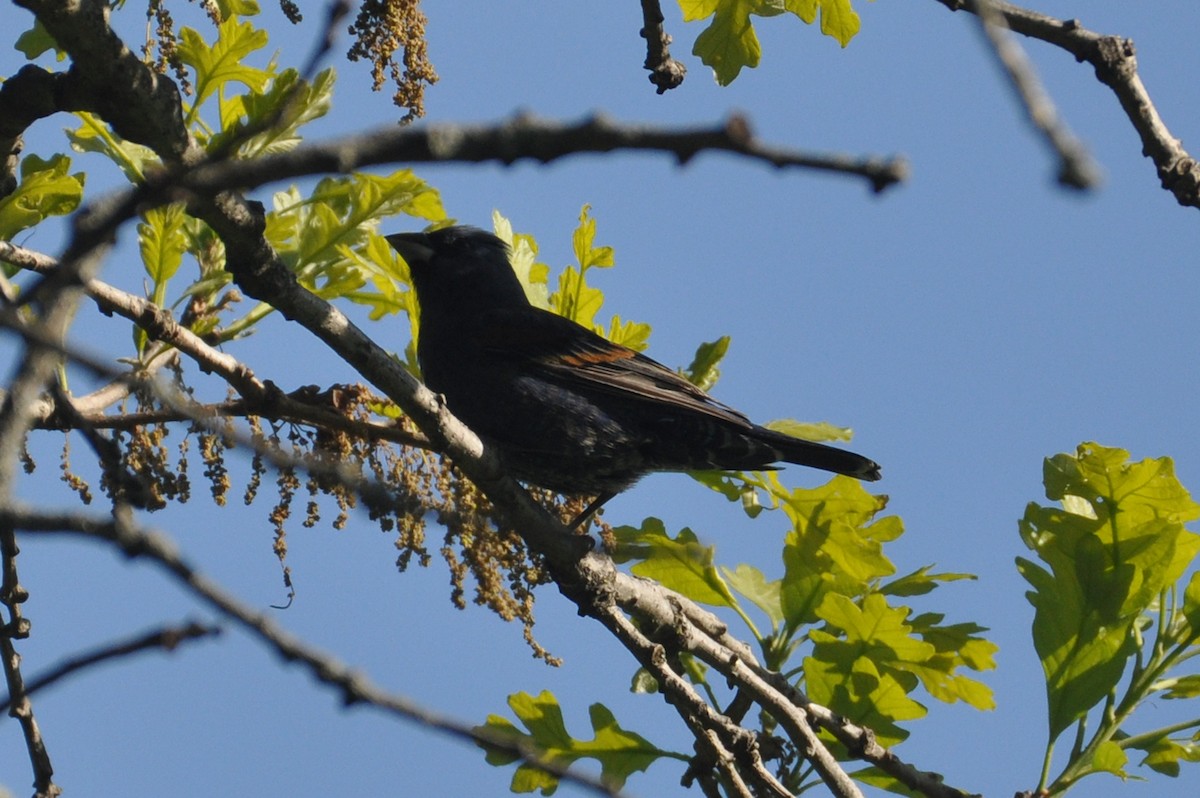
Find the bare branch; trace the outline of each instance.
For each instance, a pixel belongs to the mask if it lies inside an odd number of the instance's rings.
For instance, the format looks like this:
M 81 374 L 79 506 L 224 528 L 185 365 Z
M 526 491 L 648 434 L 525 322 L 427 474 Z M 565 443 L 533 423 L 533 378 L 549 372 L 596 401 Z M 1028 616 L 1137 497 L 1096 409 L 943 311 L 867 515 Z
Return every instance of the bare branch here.
M 246 189 L 274 182 L 317 173 L 342 173 L 368 166 L 400 162 L 415 163 L 448 162 L 497 162 L 508 164 L 524 159 L 547 163 L 575 154 L 619 151 L 651 151 L 672 154 L 682 165 L 703 151 L 729 152 L 779 168 L 804 168 L 864 177 L 877 193 L 907 178 L 907 163 L 900 157 L 881 158 L 819 153 L 770 146 L 756 139 L 746 118 L 735 115 L 721 125 L 699 128 L 672 128 L 618 123 L 598 115 L 573 124 L 541 120 L 522 113 L 496 125 L 460 125 L 444 124 L 402 128 L 392 127 L 321 143 L 314 143 L 249 161 L 210 162 L 181 174 L 166 176 L 159 181 L 160 189 L 189 190 L 206 196 L 230 188 Z
M 83 284 L 87 294 L 105 315 L 117 314 L 129 319 L 145 331 L 152 339 L 169 344 L 191 357 L 204 371 L 216 373 L 245 397 L 260 398 L 266 389 L 264 383 L 257 379 L 251 370 L 235 358 L 208 345 L 204 340 L 176 322 L 168 311 L 141 297 L 128 293 L 96 279 L 87 279 Z M 58 261 L 50 256 L 0 241 L 0 260 L 45 274 L 53 273 L 58 267 Z
M 671 57 L 669 47 L 672 39 L 663 26 L 664 19 L 659 0 L 641 0 L 643 24 L 640 34 L 647 42 L 647 56 L 643 67 L 651 72 L 649 79 L 655 86 L 658 95 L 682 85 L 687 70 L 685 65 Z
M 1058 19 L 997 0 L 990 3 L 1014 32 L 1055 45 L 1093 66 L 1099 80 L 1111 88 L 1141 139 L 1144 153 L 1155 164 L 1162 185 L 1175 196 L 1180 205 L 1200 208 L 1200 167 L 1162 120 L 1138 74 L 1134 43 L 1130 39 L 1097 33 L 1083 28 L 1077 20 Z M 969 0 L 936 0 L 953 11 L 971 10 Z
M 759 753 L 755 733 L 743 728 L 708 704 L 686 680 L 669 667 L 664 647 L 649 640 L 613 603 L 598 618 L 656 679 L 660 690 L 681 716 L 705 751 L 706 758 L 726 777 L 735 784 L 740 784 L 745 794 L 787 798 L 791 794 L 765 767 Z M 838 798 L 862 798 L 862 792 L 834 761 L 825 783 Z M 747 776 L 752 780 L 749 786 L 742 781 Z M 824 750 L 818 741 L 817 747 Z
M 1058 182 L 1067 187 L 1083 190 L 1095 187 L 1100 181 L 1100 171 L 1081 141 L 1072 134 L 1043 87 L 1034 67 L 1019 44 L 1010 36 L 1004 17 L 991 0 L 969 0 L 969 9 L 979 17 L 982 32 L 1019 99 L 1031 124 L 1043 135 L 1059 158 Z
M 87 652 L 68 658 L 47 672 L 32 679 L 25 684 L 26 695 L 50 686 L 59 681 L 80 671 L 111 660 L 125 658 L 135 654 L 154 649 L 161 649 L 168 652 L 173 651 L 182 643 L 207 637 L 214 637 L 220 634 L 219 627 L 207 626 L 194 621 L 180 626 L 166 626 L 135 637 L 104 645 Z M 5 699 L 0 704 L 0 711 L 9 711 L 11 700 Z
M 328 5 L 320 39 L 317 43 L 305 66 L 300 72 L 307 81 L 312 78 L 326 55 L 331 51 L 338 32 L 342 29 L 342 23 L 351 10 L 351 3 L 347 0 L 331 0 Z

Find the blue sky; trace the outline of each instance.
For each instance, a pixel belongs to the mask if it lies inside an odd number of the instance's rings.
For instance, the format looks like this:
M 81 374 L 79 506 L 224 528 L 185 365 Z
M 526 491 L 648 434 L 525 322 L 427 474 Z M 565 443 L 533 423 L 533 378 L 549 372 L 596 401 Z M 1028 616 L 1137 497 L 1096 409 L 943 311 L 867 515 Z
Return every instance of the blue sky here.
M 974 19 L 931 1 L 858 3 L 864 30 L 847 50 L 790 17 L 761 20 L 763 64 L 722 89 L 688 50 L 698 30 L 666 7 L 675 53 L 690 69 L 683 88 L 659 97 L 645 78 L 638 4 L 496 1 L 486 7 L 429 2 L 430 54 L 443 78 L 426 97 L 430 121 L 491 121 L 523 108 L 550 118 L 576 119 L 597 109 L 629 122 L 707 124 L 743 111 L 765 141 L 798 148 L 906 156 L 912 180 L 878 197 L 853 179 L 775 170 L 727 155 L 704 154 L 683 168 L 658 155 L 583 156 L 551 165 L 417 167 L 458 220 L 487 227 L 494 208 L 540 240 L 543 259 L 557 268 L 571 261 L 570 235 L 582 204 L 591 203 L 600 242 L 616 248 L 617 268 L 591 278 L 606 294 L 606 312 L 652 323 L 651 356 L 673 366 L 689 362 L 697 344 L 727 333 L 734 339 L 715 395 L 760 421 L 790 416 L 852 426 L 855 448 L 883 465 L 890 511 L 903 516 L 908 533 L 888 550 L 902 573 L 926 564 L 978 574 L 979 580 L 947 586 L 916 606 L 987 625 L 1000 648 L 998 670 L 984 675 L 1000 706 L 990 713 L 933 703 L 899 753 L 968 790 L 999 796 L 1036 786 L 1043 742 L 1044 693 L 1029 634 L 1032 612 L 1012 561 L 1025 553 L 1015 526 L 1027 502 L 1041 499 L 1041 459 L 1089 439 L 1129 449 L 1137 457 L 1173 456 L 1182 483 L 1200 487 L 1196 314 L 1200 241 L 1195 215 L 1164 192 L 1119 104 L 1088 68 L 1049 46 L 1026 43 L 1051 95 L 1105 170 L 1101 190 L 1083 197 L 1055 187 L 1053 160 L 1027 127 L 983 46 Z M 490 768 L 477 751 L 360 709 L 351 710 L 235 630 L 221 641 L 92 671 L 37 698 L 36 709 L 59 777 L 72 795 L 171 795 L 507 794 L 508 772 Z M 625 692 L 634 666 L 596 624 L 579 618 L 553 589 L 538 595 L 538 639 L 567 663 L 553 670 L 531 659 L 517 629 L 480 610 L 450 608 L 444 566 L 396 574 L 392 542 L 360 516 L 345 531 L 292 529 L 289 558 L 300 592 L 278 621 L 401 693 L 470 722 L 504 711 L 507 693 L 551 689 L 565 705 L 569 727 L 583 736 L 590 702 L 606 702 L 621 721 L 664 747 L 690 747 L 668 706 Z M 30 673 L 69 653 L 148 626 L 206 612 L 151 568 L 78 543 L 34 540 L 24 544 L 20 564 L 34 635 L 19 646 Z M 1169 127 L 1188 144 L 1200 129 L 1195 38 L 1200 12 L 1183 5 L 1047 2 L 1038 9 L 1136 40 L 1142 77 Z M 188 506 L 152 517 L 204 571 L 263 608 L 282 599 L 265 503 L 217 511 L 199 494 Z M 627 524 L 655 514 L 716 544 L 722 561 L 776 569 L 783 528 L 772 520 L 747 521 L 738 508 L 677 475 L 652 477 L 608 505 L 607 520 Z M 275 319 L 231 352 L 286 388 L 351 380 L 353 375 L 300 330 Z M 333 114 L 308 131 L 316 138 L 387 124 L 400 116 L 384 95 L 369 92 L 366 68 L 333 60 L 340 76 Z M 1079 790 L 1089 796 L 1192 796 L 1195 773 L 1128 784 L 1097 776 Z M 0 784 L 24 795 L 29 773 L 16 723 L 0 723 Z M 285 64 L 307 55 L 319 13 L 295 29 L 271 9 L 262 17 Z M 27 500 L 59 501 L 55 436 L 38 443 L 40 472 L 21 486 Z M 76 330 L 76 340 L 100 351 L 125 353 L 124 325 L 102 318 Z M 628 784 L 632 795 L 678 795 L 681 770 L 664 765 Z M 142 279 L 129 234 L 102 278 L 136 291 Z M 44 155 L 58 146 L 62 118 L 38 123 L 26 149 Z M 370 331 L 402 350 L 408 325 L 384 323 Z M 47 230 L 19 243 L 56 255 L 63 242 Z M 30 16 L 10 5 L 0 8 L 0 27 L 23 30 Z M 793 467 L 790 481 L 816 486 L 824 477 Z M 0 73 L 13 74 L 22 58 L 0 55 Z M 1147 721 L 1179 715 L 1160 701 Z

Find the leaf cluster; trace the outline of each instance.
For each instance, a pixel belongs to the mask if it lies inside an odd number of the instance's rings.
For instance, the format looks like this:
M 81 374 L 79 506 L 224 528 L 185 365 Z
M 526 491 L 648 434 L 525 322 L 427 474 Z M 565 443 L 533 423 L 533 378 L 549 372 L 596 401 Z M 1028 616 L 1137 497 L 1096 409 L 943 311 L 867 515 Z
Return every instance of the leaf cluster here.
M 845 48 L 861 28 L 860 19 L 849 0 L 678 0 L 685 21 L 698 21 L 712 17 L 711 22 L 696 38 L 692 52 L 712 69 L 720 85 L 727 85 L 737 78 L 743 67 L 756 67 L 761 59 L 761 46 L 751 21 L 751 16 L 768 17 L 790 14 L 811 25 L 820 12 L 820 32 L 837 40 Z
M 1178 672 L 1179 666 L 1200 654 L 1200 572 L 1183 581 L 1200 551 L 1200 537 L 1183 526 L 1200 517 L 1200 507 L 1175 477 L 1172 461 L 1167 457 L 1131 462 L 1127 451 L 1084 442 L 1073 455 L 1060 454 L 1046 460 L 1043 478 L 1046 496 L 1059 506 L 1029 505 L 1020 523 L 1021 538 L 1041 562 L 1019 557 L 1016 566 L 1033 588 L 1026 594 L 1035 609 L 1032 640 L 1045 672 L 1048 707 L 1048 741 L 1041 787 L 1054 795 L 1087 775 L 1103 771 L 1126 778 L 1130 752 L 1141 751 L 1143 766 L 1176 777 L 1182 761 L 1200 762 L 1200 718 L 1136 733 L 1130 726 L 1135 710 L 1156 698 L 1179 700 L 1200 697 L 1200 678 Z M 1063 773 L 1051 781 L 1048 776 L 1055 741 L 1072 725 L 1077 729 Z

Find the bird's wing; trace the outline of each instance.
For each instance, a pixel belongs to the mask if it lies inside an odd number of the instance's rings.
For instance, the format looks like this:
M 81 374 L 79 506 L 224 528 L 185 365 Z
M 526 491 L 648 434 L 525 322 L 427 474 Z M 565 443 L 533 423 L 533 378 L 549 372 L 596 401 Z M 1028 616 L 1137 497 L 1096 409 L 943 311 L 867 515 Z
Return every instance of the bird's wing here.
M 595 391 L 645 401 L 662 402 L 681 409 L 699 413 L 739 426 L 753 426 L 746 416 L 709 396 L 673 370 L 627 347 L 615 344 L 570 320 L 548 311 L 531 308 L 501 309 L 489 312 L 478 327 L 479 343 L 491 356 L 518 364 L 520 368 L 536 370 L 548 379 L 573 389 Z

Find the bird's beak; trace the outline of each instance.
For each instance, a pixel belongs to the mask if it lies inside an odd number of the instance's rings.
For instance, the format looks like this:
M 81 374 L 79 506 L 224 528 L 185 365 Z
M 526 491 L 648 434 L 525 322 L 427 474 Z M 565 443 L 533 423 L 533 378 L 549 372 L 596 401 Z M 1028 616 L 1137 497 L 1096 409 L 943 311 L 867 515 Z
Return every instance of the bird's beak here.
M 414 233 L 401 233 L 385 236 L 386 240 L 403 258 L 410 267 L 416 264 L 428 263 L 434 255 L 434 248 L 429 244 L 428 237 L 425 233 L 416 232 Z

